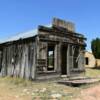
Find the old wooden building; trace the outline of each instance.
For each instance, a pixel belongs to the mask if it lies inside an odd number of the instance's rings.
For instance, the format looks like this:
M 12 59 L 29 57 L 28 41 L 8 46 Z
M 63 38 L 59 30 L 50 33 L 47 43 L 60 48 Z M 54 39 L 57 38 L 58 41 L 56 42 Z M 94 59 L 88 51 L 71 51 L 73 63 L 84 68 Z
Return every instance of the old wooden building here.
M 84 53 L 85 47 L 86 45 L 84 41 L 86 38 L 81 34 L 75 32 L 75 25 L 71 22 L 67 22 L 63 20 L 56 18 L 54 18 L 52 22 L 52 25 L 47 27 L 45 26 L 38 26 L 38 29 L 29 31 L 24 33 L 20 33 L 15 36 L 12 37 L 5 41 L 2 41 L 1 45 L 0 43 L 0 75 L 3 76 L 12 76 L 24 78 L 29 79 L 38 79 L 52 77 L 59 77 L 62 75 L 70 76 L 73 75 L 78 74 L 84 71 Z

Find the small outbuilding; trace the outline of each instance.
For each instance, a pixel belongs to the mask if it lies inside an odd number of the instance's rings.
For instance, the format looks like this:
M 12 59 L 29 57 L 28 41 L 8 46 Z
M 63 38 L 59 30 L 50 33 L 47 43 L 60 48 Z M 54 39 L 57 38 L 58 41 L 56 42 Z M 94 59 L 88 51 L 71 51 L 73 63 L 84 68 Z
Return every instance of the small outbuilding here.
M 75 26 L 72 22 L 68 22 L 54 17 L 51 27 L 43 26 L 37 26 L 39 27 L 35 30 L 33 30 L 26 32 L 17 34 L 17 35 L 12 37 L 5 41 L 2 41 L 2 43 L 0 43 L 0 72 L 1 76 L 12 76 L 19 77 L 27 79 L 43 79 L 51 77 L 59 77 L 62 75 L 70 76 L 73 75 L 80 74 L 80 73 L 85 71 L 85 59 L 84 57 L 86 44 L 85 43 L 86 37 L 85 39 L 84 35 L 75 32 Z
M 85 52 L 85 67 L 88 68 L 92 68 L 96 67 L 100 68 L 100 59 L 96 59 L 93 54 L 92 52 L 86 51 Z
M 90 68 L 96 67 L 95 66 L 95 58 L 93 54 L 91 53 L 93 52 L 90 52 L 86 51 L 85 54 L 85 67 Z

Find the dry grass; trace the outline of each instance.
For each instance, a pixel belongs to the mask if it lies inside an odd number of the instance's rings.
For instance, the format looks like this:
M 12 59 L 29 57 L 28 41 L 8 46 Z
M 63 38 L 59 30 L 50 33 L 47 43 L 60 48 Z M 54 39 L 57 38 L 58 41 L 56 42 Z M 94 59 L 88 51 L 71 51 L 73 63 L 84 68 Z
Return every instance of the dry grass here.
M 77 91 L 77 93 L 80 89 L 79 88 L 75 88 L 59 84 L 54 81 L 37 82 L 33 82 L 17 78 L 13 78 L 8 77 L 4 78 L 0 78 L 0 90 L 3 90 L 0 93 L 0 100 L 49 100 L 49 99 L 51 100 L 55 98 L 58 100 L 67 100 L 65 99 L 69 100 L 73 97 L 75 96 L 75 92 Z
M 86 69 L 86 71 L 85 76 L 90 77 L 100 77 L 100 69 Z

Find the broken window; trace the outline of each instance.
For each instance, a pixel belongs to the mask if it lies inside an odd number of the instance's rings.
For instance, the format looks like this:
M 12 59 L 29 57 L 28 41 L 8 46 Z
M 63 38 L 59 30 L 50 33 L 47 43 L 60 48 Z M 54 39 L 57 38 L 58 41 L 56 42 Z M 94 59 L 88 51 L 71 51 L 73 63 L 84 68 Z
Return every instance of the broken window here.
M 47 70 L 49 71 L 54 70 L 54 46 L 48 46 L 48 63 Z

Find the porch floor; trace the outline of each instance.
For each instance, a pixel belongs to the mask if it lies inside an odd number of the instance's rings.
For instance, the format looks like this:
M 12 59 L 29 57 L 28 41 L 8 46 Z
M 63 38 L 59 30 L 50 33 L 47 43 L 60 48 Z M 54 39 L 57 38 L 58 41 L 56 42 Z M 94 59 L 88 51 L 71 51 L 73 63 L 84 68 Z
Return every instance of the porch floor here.
M 74 77 L 72 78 L 67 78 L 59 81 L 58 83 L 72 86 L 78 86 L 86 84 L 90 84 L 98 82 L 100 82 L 100 78 L 96 78 L 82 77 Z

